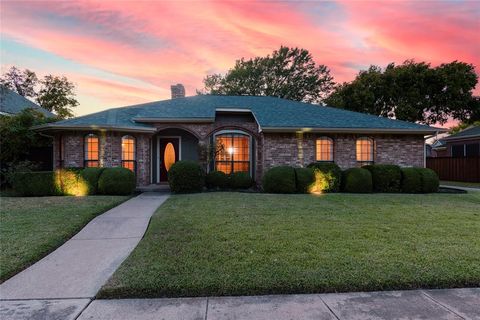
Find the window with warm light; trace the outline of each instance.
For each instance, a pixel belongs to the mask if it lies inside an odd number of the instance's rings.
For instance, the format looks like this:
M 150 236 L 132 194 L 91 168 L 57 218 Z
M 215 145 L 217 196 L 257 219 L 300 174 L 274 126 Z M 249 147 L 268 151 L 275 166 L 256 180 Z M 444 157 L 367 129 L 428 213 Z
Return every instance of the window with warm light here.
M 333 160 L 333 141 L 331 138 L 327 137 L 321 137 L 316 140 L 316 161 L 325 161 L 332 162 Z
M 244 134 L 236 133 L 226 133 L 215 136 L 216 145 L 218 146 L 219 150 L 215 158 L 215 170 L 224 172 L 224 173 L 228 174 L 236 172 L 250 172 L 250 137 Z
M 84 146 L 85 146 L 84 166 L 87 167 L 98 167 L 99 165 L 99 139 L 97 135 L 93 134 L 88 134 L 85 138 Z
M 136 163 L 135 144 L 135 138 L 131 136 L 127 135 L 122 137 L 122 167 L 129 169 L 134 172 L 135 172 Z
M 374 143 L 373 139 L 366 137 L 362 137 L 357 139 L 356 144 L 356 159 L 360 166 L 366 165 L 373 164 L 374 160 Z

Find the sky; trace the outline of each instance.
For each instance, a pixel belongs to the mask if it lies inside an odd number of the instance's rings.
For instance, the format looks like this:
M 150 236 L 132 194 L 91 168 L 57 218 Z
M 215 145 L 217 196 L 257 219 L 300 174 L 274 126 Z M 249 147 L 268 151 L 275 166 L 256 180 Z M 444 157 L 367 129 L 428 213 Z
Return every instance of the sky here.
M 65 75 L 76 84 L 77 98 L 81 104 L 75 109 L 75 115 L 82 115 L 110 108 L 170 98 L 170 84 L 183 83 L 188 97 L 202 87 L 202 79 L 208 74 L 225 72 L 232 67 L 237 59 L 266 55 L 283 45 L 308 49 L 317 63 L 328 66 L 336 82 L 351 81 L 359 71 L 373 64 L 385 67 L 390 62 L 401 63 L 407 59 L 430 62 L 432 66 L 457 60 L 474 64 L 480 75 L 480 1 L 282 1 L 3 1 L 0 1 L 1 71 L 5 72 L 10 66 L 31 69 L 41 76 L 46 74 Z M 480 94 L 478 86 L 474 93 Z

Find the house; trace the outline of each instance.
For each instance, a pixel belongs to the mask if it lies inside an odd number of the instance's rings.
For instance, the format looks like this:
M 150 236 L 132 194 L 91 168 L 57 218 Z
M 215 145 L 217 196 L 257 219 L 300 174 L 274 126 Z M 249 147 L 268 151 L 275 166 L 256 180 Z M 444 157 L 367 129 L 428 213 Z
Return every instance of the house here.
M 436 157 L 452 157 L 456 158 L 463 157 L 476 157 L 480 156 L 480 126 L 471 126 L 457 133 L 443 138 L 436 141 L 432 146 L 432 155 Z
M 40 112 L 47 117 L 55 117 L 55 114 L 54 114 L 15 92 L 9 89 L 2 85 L 0 85 L 0 115 L 4 115 L 11 116 L 19 113 L 23 110 L 30 108 Z
M 138 186 L 168 182 L 169 167 L 178 160 L 192 160 L 201 162 L 209 170 L 219 170 L 228 173 L 246 170 L 258 183 L 266 169 L 280 165 L 305 166 L 314 161 L 329 161 L 337 163 L 341 168 L 355 167 L 371 163 L 384 163 L 424 167 L 425 153 L 424 137 L 443 130 L 437 128 L 329 107 L 309 104 L 272 97 L 254 96 L 230 96 L 198 95 L 111 109 L 84 116 L 43 125 L 35 129 L 54 137 L 54 158 L 56 167 L 124 166 L 136 172 Z M 218 150 L 211 162 L 207 160 L 212 145 Z

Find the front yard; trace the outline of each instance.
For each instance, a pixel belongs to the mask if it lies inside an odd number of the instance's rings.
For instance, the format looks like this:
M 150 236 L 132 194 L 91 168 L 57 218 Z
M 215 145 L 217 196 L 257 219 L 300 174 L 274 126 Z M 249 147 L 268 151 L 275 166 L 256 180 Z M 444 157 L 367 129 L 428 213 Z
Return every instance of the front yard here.
M 384 194 L 355 195 L 351 194 L 303 195 L 284 195 L 229 193 L 225 192 L 173 196 L 158 209 L 143 240 L 102 289 L 99 297 L 151 297 L 174 296 L 238 295 L 348 291 L 475 286 L 480 286 L 480 192 L 459 195 L 435 194 L 426 195 Z
M 27 267 L 58 247 L 70 238 L 92 219 L 98 215 L 128 199 L 126 196 L 90 196 L 82 197 L 0 197 L 0 283 Z

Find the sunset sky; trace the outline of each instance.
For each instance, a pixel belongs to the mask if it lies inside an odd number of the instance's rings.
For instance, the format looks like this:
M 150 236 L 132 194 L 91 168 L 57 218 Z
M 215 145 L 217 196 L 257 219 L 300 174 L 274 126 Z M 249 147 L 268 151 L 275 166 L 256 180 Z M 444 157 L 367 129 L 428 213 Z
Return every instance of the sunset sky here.
M 65 75 L 77 85 L 77 94 L 80 105 L 75 111 L 76 116 L 113 107 L 170 98 L 170 84 L 183 83 L 189 96 L 202 87 L 202 80 L 207 74 L 224 72 L 233 66 L 236 59 L 268 54 L 282 45 L 302 47 L 309 50 L 317 62 L 329 66 L 336 82 L 352 80 L 357 72 L 373 64 L 384 66 L 392 61 L 398 63 L 411 58 L 430 62 L 434 65 L 459 60 L 474 64 L 480 71 L 480 1 L 381 1 L 339 1 L 329 2 L 295 1 L 88 1 L 77 2 L 1 1 L 1 67 L 3 72 L 13 65 L 34 70 L 40 76 L 46 74 Z

